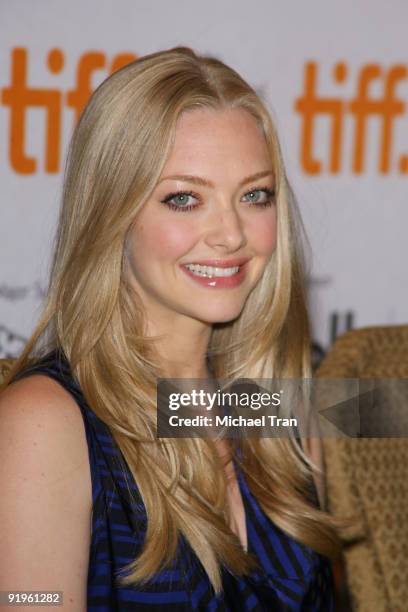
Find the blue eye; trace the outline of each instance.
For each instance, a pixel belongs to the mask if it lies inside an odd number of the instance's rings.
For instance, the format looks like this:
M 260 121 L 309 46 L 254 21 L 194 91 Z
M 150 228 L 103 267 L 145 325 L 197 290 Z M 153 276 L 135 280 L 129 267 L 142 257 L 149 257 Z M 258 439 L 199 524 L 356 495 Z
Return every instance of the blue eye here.
M 187 191 L 189 192 L 180 192 L 172 193 L 165 197 L 161 202 L 166 205 L 173 210 L 178 211 L 187 211 L 195 208 L 199 204 L 194 204 L 188 203 L 189 198 L 193 198 L 197 199 L 193 192 Z
M 249 197 L 248 201 L 256 206 L 262 207 L 266 207 L 271 206 L 275 198 L 275 190 L 268 188 L 255 188 L 257 189 L 252 189 L 244 195 L 244 199 Z

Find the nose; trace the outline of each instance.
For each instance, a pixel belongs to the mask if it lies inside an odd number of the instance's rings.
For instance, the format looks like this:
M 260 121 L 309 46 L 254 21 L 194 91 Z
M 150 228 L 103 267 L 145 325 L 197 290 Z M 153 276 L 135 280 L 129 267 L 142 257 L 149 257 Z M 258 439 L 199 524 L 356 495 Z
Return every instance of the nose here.
M 229 252 L 233 252 L 243 247 L 247 241 L 244 229 L 244 222 L 233 205 L 225 206 L 218 205 L 212 213 L 209 222 L 206 233 L 206 243 L 213 248 L 223 248 Z

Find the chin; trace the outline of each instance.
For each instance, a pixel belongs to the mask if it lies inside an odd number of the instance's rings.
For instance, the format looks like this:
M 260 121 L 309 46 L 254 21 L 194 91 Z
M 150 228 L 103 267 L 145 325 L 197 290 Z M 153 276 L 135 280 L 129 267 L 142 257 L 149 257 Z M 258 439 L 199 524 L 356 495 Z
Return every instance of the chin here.
M 198 311 L 196 315 L 198 319 L 209 324 L 224 323 L 231 322 L 240 316 L 242 311 L 242 307 L 236 307 L 234 308 L 225 309 L 223 308 L 217 308 L 217 310 L 198 313 Z

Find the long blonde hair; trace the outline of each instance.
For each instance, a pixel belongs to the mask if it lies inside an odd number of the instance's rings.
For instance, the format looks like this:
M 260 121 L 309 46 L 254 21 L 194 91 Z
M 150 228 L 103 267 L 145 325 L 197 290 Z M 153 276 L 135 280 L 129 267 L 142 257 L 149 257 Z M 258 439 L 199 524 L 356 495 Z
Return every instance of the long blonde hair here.
M 232 322 L 214 325 L 208 349 L 216 378 L 306 378 L 310 376 L 309 331 L 303 281 L 304 274 L 299 239 L 301 226 L 295 203 L 285 172 L 277 136 L 269 111 L 257 94 L 236 72 L 216 58 L 200 55 L 183 46 L 139 58 L 112 75 L 95 90 L 82 114 L 71 141 L 65 176 L 62 206 L 53 257 L 47 301 L 42 316 L 24 350 L 9 375 L 8 381 L 26 365 L 54 348 L 62 348 L 90 407 L 109 428 L 136 482 L 146 508 L 148 523 L 144 549 L 131 566 L 124 584 L 144 582 L 174 558 L 180 533 L 185 537 L 203 565 L 217 593 L 221 588 L 220 563 L 239 575 L 251 571 L 256 561 L 243 552 L 225 519 L 226 479 L 212 439 L 157 439 L 156 434 L 156 385 L 160 367 L 154 349 L 154 339 L 146 335 L 146 317 L 139 299 L 128 282 L 125 246 L 127 234 L 135 217 L 156 186 L 174 141 L 176 123 L 181 113 L 197 108 L 242 108 L 252 114 L 264 132 L 275 177 L 278 224 L 277 247 L 258 285 L 251 293 L 239 317 Z M 242 441 L 241 467 L 253 494 L 272 521 L 298 541 L 328 556 L 338 555 L 340 543 L 332 518 L 306 501 L 312 467 L 289 439 L 247 438 Z

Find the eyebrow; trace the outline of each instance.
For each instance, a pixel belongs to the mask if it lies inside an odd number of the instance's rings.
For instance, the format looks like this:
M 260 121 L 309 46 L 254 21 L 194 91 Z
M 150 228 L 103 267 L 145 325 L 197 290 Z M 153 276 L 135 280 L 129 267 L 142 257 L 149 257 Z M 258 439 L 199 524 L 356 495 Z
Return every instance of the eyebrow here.
M 190 175 L 173 175 L 161 178 L 159 183 L 166 180 L 178 180 L 195 184 L 212 188 L 216 187 L 213 182 L 198 176 Z M 265 170 L 246 177 L 240 182 L 239 187 L 241 187 L 251 182 L 265 177 L 273 174 L 272 170 Z

